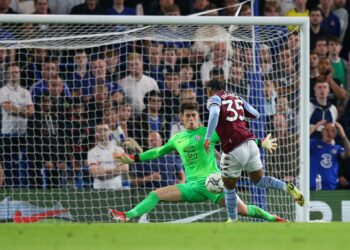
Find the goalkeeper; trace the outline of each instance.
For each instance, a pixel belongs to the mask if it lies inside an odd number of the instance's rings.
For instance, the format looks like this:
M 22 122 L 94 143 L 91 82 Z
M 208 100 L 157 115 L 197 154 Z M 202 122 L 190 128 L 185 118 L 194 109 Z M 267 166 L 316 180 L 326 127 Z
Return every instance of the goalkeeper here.
M 203 202 L 208 200 L 225 207 L 224 193 L 216 194 L 207 191 L 205 184 L 206 177 L 210 174 L 215 172 L 219 172 L 216 161 L 214 151 L 215 144 L 219 142 L 219 137 L 215 132 L 211 138 L 210 153 L 207 154 L 203 145 L 207 129 L 204 127 L 200 126 L 198 107 L 197 103 L 185 103 L 181 105 L 180 111 L 183 124 L 186 130 L 176 134 L 170 138 L 166 144 L 160 147 L 149 150 L 139 155 L 114 154 L 114 159 L 126 164 L 132 164 L 135 162 L 145 161 L 159 158 L 175 150 L 179 153 L 184 166 L 186 178 L 186 183 L 173 185 L 159 188 L 149 193 L 147 197 L 134 208 L 126 212 L 121 212 L 111 209 L 108 211 L 112 219 L 119 222 L 125 222 L 135 217 L 141 216 L 155 208 L 159 201 L 172 201 Z M 238 197 L 238 212 L 240 215 L 263 219 L 269 221 L 285 222 L 285 220 L 275 215 L 273 215 L 254 205 L 245 205 Z M 261 145 L 271 153 L 276 147 L 275 139 L 270 139 L 270 134 L 263 141 L 257 140 L 257 144 Z

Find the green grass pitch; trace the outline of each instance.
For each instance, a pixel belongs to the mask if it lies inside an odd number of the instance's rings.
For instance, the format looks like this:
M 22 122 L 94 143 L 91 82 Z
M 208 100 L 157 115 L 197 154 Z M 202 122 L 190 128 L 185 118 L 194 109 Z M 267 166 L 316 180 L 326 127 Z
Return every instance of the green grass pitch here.
M 350 223 L 237 223 L 233 224 L 215 223 L 169 224 L 80 224 L 63 224 L 38 223 L 34 224 L 0 224 L 0 249 L 7 250 L 49 250 L 53 249 L 62 250 L 107 250 L 111 249 L 120 250 L 124 249 L 129 250 L 171 250 L 175 249 L 184 250 L 205 250 L 209 249 L 220 250 L 228 249 L 247 250 L 263 249 L 274 250 L 301 250 L 346 249 L 348 245 Z

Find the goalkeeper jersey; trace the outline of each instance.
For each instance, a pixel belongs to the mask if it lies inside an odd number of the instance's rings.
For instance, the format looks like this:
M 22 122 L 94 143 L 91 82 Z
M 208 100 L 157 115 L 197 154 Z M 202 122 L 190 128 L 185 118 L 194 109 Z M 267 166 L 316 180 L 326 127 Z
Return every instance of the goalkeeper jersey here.
M 210 151 L 211 152 L 207 153 L 204 147 L 204 141 L 207 129 L 204 127 L 200 127 L 195 130 L 188 130 L 176 134 L 171 137 L 166 144 L 158 148 L 152 149 L 140 154 L 140 160 L 145 161 L 155 159 L 160 157 L 173 151 L 177 151 L 179 154 L 183 163 L 187 182 L 195 181 L 199 181 L 204 179 L 211 173 L 215 172 L 219 172 L 216 161 L 214 152 L 214 148 L 215 144 L 221 142 L 218 136 L 215 132 L 211 137 Z

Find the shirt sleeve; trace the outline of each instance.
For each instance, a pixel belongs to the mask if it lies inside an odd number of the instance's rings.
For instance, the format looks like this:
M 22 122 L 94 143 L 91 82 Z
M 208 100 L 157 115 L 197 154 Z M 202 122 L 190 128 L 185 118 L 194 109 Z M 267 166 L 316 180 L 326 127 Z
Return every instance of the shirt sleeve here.
M 205 138 L 206 139 L 211 138 L 212 135 L 215 130 L 216 127 L 218 123 L 220 112 L 220 107 L 215 104 L 212 104 L 210 107 L 209 112 L 209 116 L 207 132 Z
M 213 96 L 212 97 L 208 99 L 207 104 L 207 109 L 210 110 L 210 107 L 213 105 L 218 105 L 216 106 L 221 107 L 221 98 L 219 96 L 215 95 Z
M 160 147 L 148 150 L 146 152 L 142 153 L 139 155 L 140 159 L 140 161 L 146 161 L 156 159 L 161 157 L 175 150 L 173 143 L 173 139 L 171 137 L 168 142 L 164 145 Z
M 251 118 L 256 119 L 260 117 L 260 113 L 251 105 L 241 97 L 240 96 L 240 100 L 243 101 L 243 108 L 245 111 L 245 116 Z
M 33 101 L 29 91 L 26 91 L 26 105 L 29 106 L 33 105 Z
M 92 150 L 88 151 L 88 165 L 95 164 L 97 164 L 97 160 L 96 156 Z

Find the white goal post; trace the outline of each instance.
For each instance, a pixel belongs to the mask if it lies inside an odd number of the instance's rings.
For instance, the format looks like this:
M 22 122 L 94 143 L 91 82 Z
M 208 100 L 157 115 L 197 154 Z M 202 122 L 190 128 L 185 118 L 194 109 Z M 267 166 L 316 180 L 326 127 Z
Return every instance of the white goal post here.
M 264 106 L 264 100 L 258 98 L 259 94 L 263 93 L 262 89 L 254 89 L 254 86 L 263 86 L 262 71 L 259 67 L 260 48 L 267 45 L 270 50 L 274 50 L 273 46 L 280 37 L 269 37 L 269 30 L 261 27 L 294 27 L 282 36 L 288 37 L 293 31 L 297 31 L 300 43 L 296 53 L 300 64 L 296 73 L 296 78 L 299 83 L 294 85 L 300 87 L 288 97 L 295 109 L 295 118 L 293 130 L 298 140 L 298 146 L 291 145 L 298 157 L 297 162 L 299 170 L 298 176 L 293 176 L 293 179 L 300 188 L 305 197 L 306 205 L 301 208 L 293 204 L 288 200 L 288 211 L 280 211 L 276 208 L 280 204 L 274 204 L 272 209 L 281 212 L 290 219 L 300 222 L 309 222 L 309 203 L 310 199 L 309 182 L 309 44 L 309 18 L 305 17 L 222 17 L 200 16 L 184 16 L 178 17 L 166 16 L 98 16 L 52 15 L 0 15 L 0 22 L 4 27 L 8 27 L 14 33 L 15 38 L 0 36 L 0 50 L 8 50 L 34 48 L 44 48 L 50 50 L 66 50 L 65 57 L 71 50 L 91 49 L 95 47 L 126 43 L 131 41 L 135 42 L 143 40 L 168 41 L 187 42 L 191 43 L 207 41 L 212 42 L 220 41 L 225 43 L 228 48 L 225 52 L 231 64 L 243 65 L 245 77 L 251 73 L 255 76 L 245 78 L 246 82 L 255 78 L 255 85 L 251 87 L 256 93 L 249 97 L 253 104 Z M 18 30 L 15 28 L 20 24 L 47 25 L 65 27 L 64 33 L 50 33 L 49 29 L 40 35 L 34 36 L 17 35 Z M 32 190 L 30 195 L 23 189 L 10 198 L 14 200 L 24 199 L 31 202 L 30 197 L 36 197 L 35 202 L 39 208 L 47 204 L 38 202 L 45 197 L 45 192 L 51 193 L 53 191 Z M 113 200 L 112 194 L 102 190 L 97 190 L 97 196 L 92 195 L 89 197 L 100 197 L 101 201 L 94 201 L 102 207 L 92 206 L 91 211 L 98 213 L 97 220 L 104 221 L 105 199 Z M 78 214 L 80 207 L 71 207 L 70 195 L 75 196 L 78 202 L 81 197 L 79 193 L 74 194 L 75 188 L 68 192 L 62 191 L 61 197 L 60 206 L 72 210 L 73 215 Z M 138 193 L 132 188 L 129 194 L 122 193 L 123 197 L 115 197 L 116 200 L 121 199 L 130 200 L 129 204 L 124 204 L 127 209 L 135 205 Z M 245 66 L 247 62 L 240 60 L 246 56 L 246 49 L 250 49 L 252 56 L 252 72 L 248 72 Z M 9 197 L 12 191 L 18 188 L 5 186 L 4 190 L 0 190 L 0 202 Z M 222 26 L 226 34 L 213 34 L 209 27 L 206 31 L 206 26 L 211 27 Z M 165 208 L 164 219 L 155 219 L 155 221 L 167 221 L 177 218 Z M 264 122 L 252 126 L 257 135 L 264 135 L 266 131 L 258 129 L 265 126 Z M 184 37 L 173 37 L 171 27 L 175 27 L 185 32 L 178 32 Z M 271 67 L 283 71 L 283 64 L 277 65 L 271 62 Z M 240 51 L 240 57 L 234 59 L 230 53 L 235 53 L 236 49 Z M 277 77 L 278 73 L 271 69 L 271 78 L 264 78 L 273 81 L 273 77 Z M 278 90 L 275 85 L 277 93 L 283 93 L 289 86 L 283 86 Z M 161 27 L 170 27 L 170 32 L 164 35 Z M 198 37 L 193 34 L 202 27 L 202 33 Z M 141 42 L 142 50 L 148 50 L 148 45 Z M 200 213 L 204 214 L 208 212 L 204 206 Z M 82 197 L 91 192 L 84 189 Z M 246 192 L 246 197 L 250 197 L 249 188 Z M 127 57 L 129 52 L 126 50 L 125 54 L 120 56 Z M 241 32 L 247 35 L 243 38 L 240 37 Z M 194 70 L 194 74 L 200 75 L 199 71 Z M 211 61 L 209 53 L 206 60 Z M 77 29 L 80 24 L 85 28 Z M 60 73 L 65 74 L 64 70 L 60 69 Z M 268 165 L 269 158 L 264 159 Z M 56 206 L 49 202 L 51 208 Z M 97 54 L 105 52 L 98 50 Z M 224 72 L 226 81 L 228 75 Z M 281 197 L 282 202 L 287 198 Z M 271 28 L 271 32 L 275 32 L 274 28 Z M 289 42 L 284 40 L 285 45 Z M 286 164 L 287 167 L 293 164 Z M 149 28 L 153 32 L 148 32 Z M 197 211 L 192 211 L 191 215 Z

